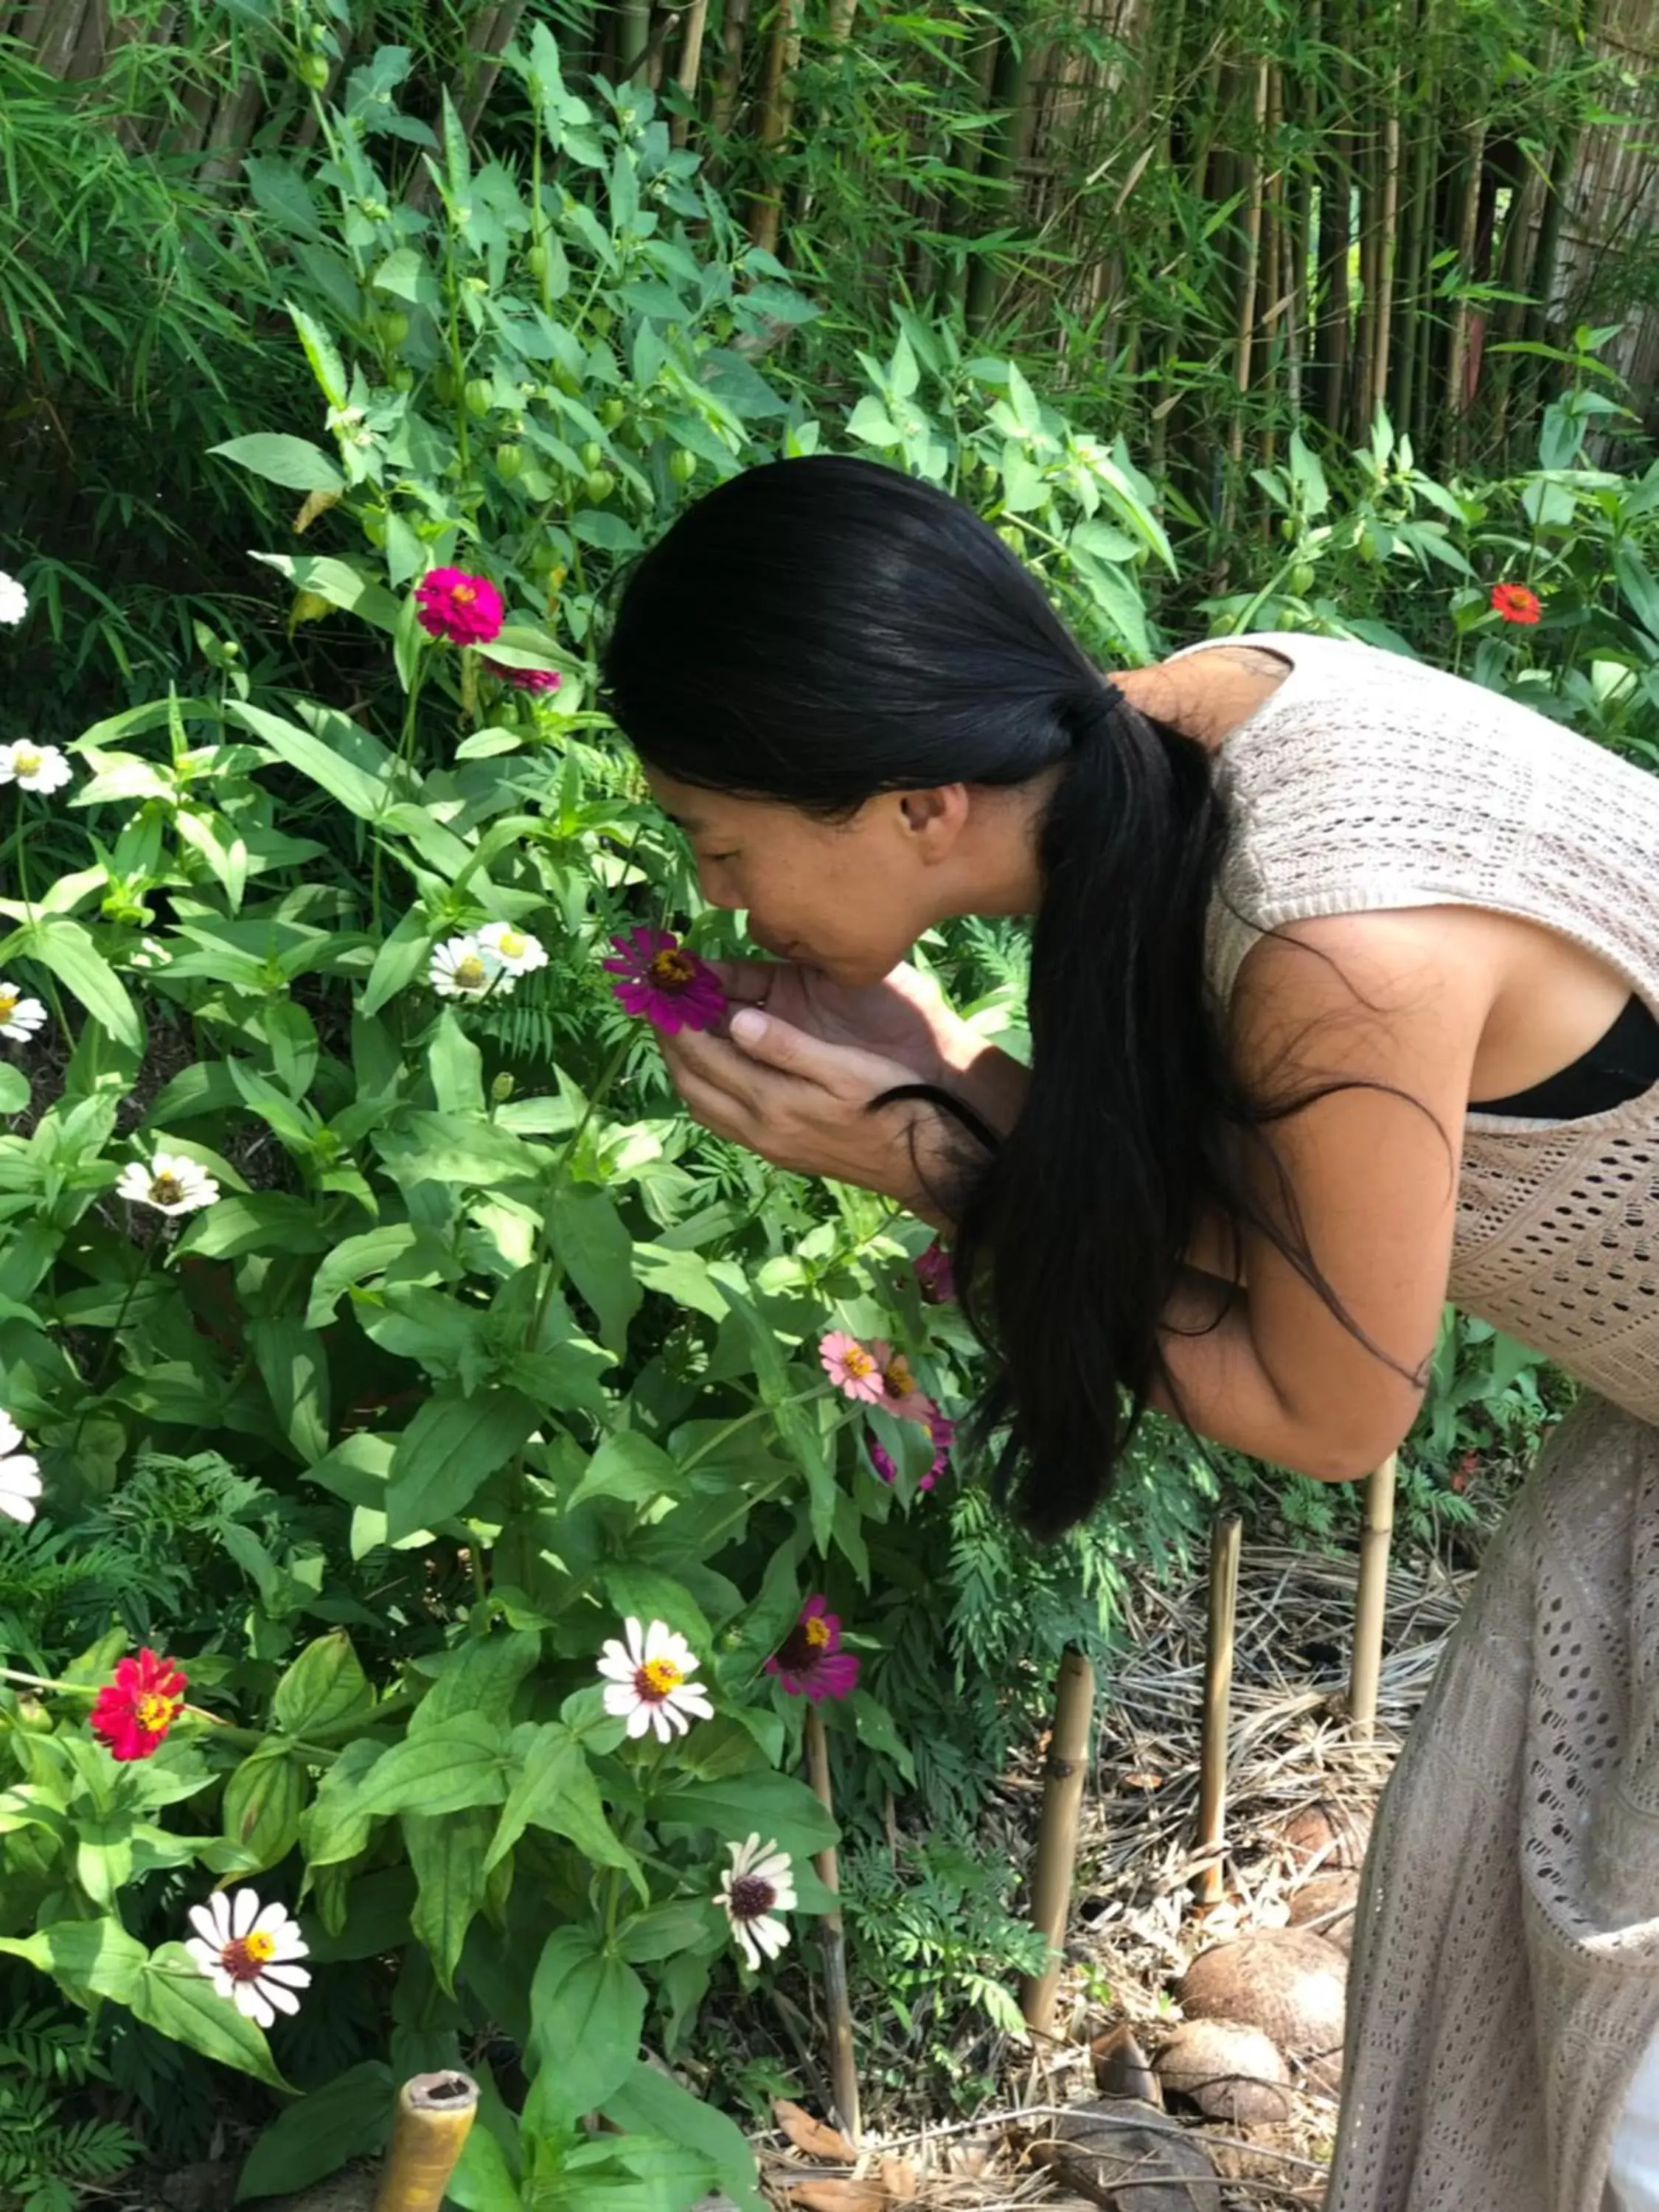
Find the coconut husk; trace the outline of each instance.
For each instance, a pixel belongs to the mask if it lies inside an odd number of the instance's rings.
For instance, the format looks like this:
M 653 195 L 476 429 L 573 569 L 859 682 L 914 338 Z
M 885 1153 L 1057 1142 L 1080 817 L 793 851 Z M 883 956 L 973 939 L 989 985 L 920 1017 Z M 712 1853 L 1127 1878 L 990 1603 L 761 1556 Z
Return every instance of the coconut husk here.
M 1292 1892 L 1289 1900 L 1288 1924 L 1294 1927 L 1309 1927 L 1338 1947 L 1346 1955 L 1351 1952 L 1352 1931 L 1360 1882 L 1358 1872 L 1338 1872 L 1317 1875 Z
M 1261 2029 L 1225 2020 L 1194 2019 L 1182 2024 L 1157 2058 L 1157 2076 L 1165 2091 L 1190 2099 L 1206 2116 L 1239 2125 L 1280 2124 L 1291 2117 L 1291 2074 L 1281 2051 Z
M 1049 2134 L 1032 2146 L 1033 2154 L 1056 2171 L 1063 2183 L 1108 2212 L 1222 2212 L 1223 2200 L 1212 2163 L 1196 2137 L 1175 2132 L 1156 2107 L 1131 2100 L 1104 2100 L 1079 2106 L 1050 2124 Z

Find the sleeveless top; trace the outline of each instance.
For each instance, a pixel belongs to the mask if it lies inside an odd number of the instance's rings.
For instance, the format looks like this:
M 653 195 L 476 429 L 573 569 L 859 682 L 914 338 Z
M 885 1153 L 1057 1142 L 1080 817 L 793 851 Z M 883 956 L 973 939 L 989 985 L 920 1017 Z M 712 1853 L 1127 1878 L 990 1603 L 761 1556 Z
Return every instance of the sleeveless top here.
M 1625 978 L 1633 996 L 1659 1013 L 1659 779 L 1533 710 L 1463 678 L 1362 643 L 1301 633 L 1256 632 L 1185 647 L 1173 659 L 1224 645 L 1262 647 L 1289 664 L 1278 690 L 1218 746 L 1214 771 L 1232 830 L 1208 924 L 1209 981 L 1224 1005 L 1251 945 L 1276 927 L 1322 915 L 1444 904 L 1469 905 L 1526 918 L 1588 947 Z M 1639 1419 L 1659 1424 L 1659 1082 L 1614 1108 L 1569 1121 L 1471 1110 L 1465 1124 L 1449 1297 L 1553 1359 L 1577 1380 Z

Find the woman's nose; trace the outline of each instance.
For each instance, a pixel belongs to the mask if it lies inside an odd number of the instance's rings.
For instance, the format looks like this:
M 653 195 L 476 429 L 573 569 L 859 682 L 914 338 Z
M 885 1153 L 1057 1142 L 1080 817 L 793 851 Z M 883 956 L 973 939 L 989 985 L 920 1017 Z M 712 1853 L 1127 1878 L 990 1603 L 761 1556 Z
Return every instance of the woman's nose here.
M 727 910 L 738 910 L 745 902 L 736 892 L 730 881 L 720 868 L 705 864 L 699 869 L 700 887 L 705 901 L 714 907 Z

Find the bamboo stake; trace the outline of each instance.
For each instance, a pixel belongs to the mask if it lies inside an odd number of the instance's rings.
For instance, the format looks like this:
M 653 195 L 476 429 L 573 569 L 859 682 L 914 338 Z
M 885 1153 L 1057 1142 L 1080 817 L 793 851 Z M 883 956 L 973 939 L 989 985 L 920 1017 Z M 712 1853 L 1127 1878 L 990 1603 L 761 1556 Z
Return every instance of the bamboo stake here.
M 981 149 L 977 174 L 988 183 L 1003 185 L 1012 177 L 1030 107 L 1030 45 L 1023 9 L 1008 21 L 1002 33 L 994 59 L 988 105 L 1001 115 L 986 133 Z M 965 310 L 967 326 L 971 333 L 981 333 L 990 321 L 996 297 L 997 271 L 990 256 L 981 253 L 972 258 L 968 278 Z
M 1367 1480 L 1361 1548 L 1349 1702 L 1353 1733 L 1368 1740 L 1374 1734 L 1383 1636 L 1389 1560 L 1393 1522 L 1397 1456 L 1392 1453 Z
M 1264 60 L 1257 64 L 1252 101 L 1252 131 L 1249 191 L 1244 227 L 1244 258 L 1239 277 L 1235 326 L 1234 380 L 1235 401 L 1227 445 L 1229 464 L 1222 506 L 1219 536 L 1224 548 L 1231 538 L 1235 520 L 1238 475 L 1243 456 L 1244 406 L 1249 386 L 1254 327 L 1260 271 L 1265 178 L 1263 138 L 1268 88 L 1268 64 Z M 1229 561 L 1224 552 L 1214 588 L 1224 591 Z
M 1437 135 L 1437 78 L 1434 51 L 1434 15 L 1431 0 L 1424 10 L 1419 37 L 1419 94 L 1423 110 L 1415 118 L 1418 135 L 1413 146 L 1411 187 L 1404 208 L 1405 246 L 1398 349 L 1400 358 L 1395 398 L 1400 428 L 1420 453 L 1425 442 L 1418 433 L 1417 410 L 1420 391 L 1418 373 L 1419 323 L 1425 313 L 1423 296 L 1434 224 L 1433 157 Z
M 1224 1871 L 1221 1851 L 1224 1841 L 1230 1706 L 1234 1656 L 1242 1517 L 1235 1512 L 1218 1516 L 1212 1531 L 1204 1708 L 1200 1757 L 1198 1850 L 1213 1853 L 1209 1863 L 1200 1869 L 1194 1886 L 1199 1905 L 1213 1905 L 1222 1899 Z
M 847 1978 L 843 1920 L 838 1906 L 819 1921 L 819 1946 L 823 1965 L 825 1998 L 830 2028 L 830 2066 L 838 2122 L 842 2131 L 856 2147 L 861 2136 L 860 2104 Z M 811 1786 L 827 1813 L 834 1815 L 827 1742 L 821 1716 L 816 1705 L 808 1704 L 805 1731 Z M 833 1844 L 814 1856 L 814 1869 L 826 1888 L 839 1896 L 838 1856 Z
M 739 100 L 746 31 L 751 0 L 726 0 L 721 27 L 721 62 L 710 118 L 710 135 L 716 142 L 730 133 L 734 121 Z
M 1401 73 L 1397 64 L 1392 77 L 1383 127 L 1382 200 L 1379 238 L 1374 262 L 1377 290 L 1370 411 L 1372 421 L 1385 404 L 1388 396 L 1391 323 L 1398 249 L 1397 228 L 1399 205 Z
M 1346 130 L 1331 129 L 1326 136 L 1330 152 L 1320 165 L 1319 278 L 1323 306 L 1316 332 L 1317 376 L 1321 417 L 1333 435 L 1340 432 L 1345 411 L 1351 343 L 1351 293 L 1349 264 L 1351 223 L 1351 176 L 1347 157 L 1353 140 Z M 1332 31 L 1339 41 L 1338 111 L 1345 119 L 1352 114 L 1352 70 L 1346 48 L 1340 44 L 1345 24 L 1335 22 Z
M 398 2099 L 391 2142 L 374 2201 L 374 2212 L 438 2212 L 473 2122 L 480 2094 L 476 2081 L 459 2070 L 416 2075 L 404 2084 Z
M 1050 1962 L 1037 1974 L 1023 1978 L 1020 1994 L 1023 2015 L 1035 2033 L 1048 2033 L 1062 1963 L 1061 1956 L 1070 1902 L 1084 1788 L 1087 1774 L 1095 1686 L 1093 1667 L 1082 1653 L 1069 1646 L 1061 1657 L 1058 1675 L 1054 1722 L 1045 1771 L 1045 1787 L 1031 1885 L 1031 1923 L 1050 1948 Z

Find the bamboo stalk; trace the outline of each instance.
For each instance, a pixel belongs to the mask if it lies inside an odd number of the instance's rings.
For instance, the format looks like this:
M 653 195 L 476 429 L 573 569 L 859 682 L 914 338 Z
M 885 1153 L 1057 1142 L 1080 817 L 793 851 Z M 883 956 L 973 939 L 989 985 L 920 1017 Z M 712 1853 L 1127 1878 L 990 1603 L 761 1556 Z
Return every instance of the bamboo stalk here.
M 1374 1734 L 1382 1645 L 1389 1552 L 1393 1525 L 1397 1457 L 1392 1453 L 1367 1480 L 1361 1547 L 1349 1701 L 1353 1733 L 1368 1739 Z
M 1347 157 L 1352 141 L 1349 132 L 1334 128 L 1326 134 L 1329 154 L 1320 162 L 1319 279 L 1322 308 L 1316 331 L 1317 380 L 1321 417 L 1328 431 L 1338 434 L 1344 421 L 1351 343 L 1351 295 L 1349 262 L 1351 222 L 1351 178 Z M 1338 69 L 1339 112 L 1346 118 L 1352 112 L 1352 70 L 1345 46 L 1340 51 Z M 1342 25 L 1335 22 L 1332 28 L 1340 40 Z
M 63 77 L 77 47 L 89 0 L 58 0 L 55 7 L 47 7 L 41 19 L 35 60 L 39 67 L 48 75 Z
M 1224 1881 L 1222 1847 L 1224 1842 L 1231 1692 L 1234 1660 L 1239 1560 L 1242 1540 L 1242 1517 L 1235 1512 L 1218 1516 L 1212 1531 L 1197 1849 L 1214 1855 L 1198 1874 L 1194 1887 L 1198 1904 L 1213 1905 L 1222 1899 Z
M 1082 1653 L 1068 1646 L 1059 1666 L 1054 1722 L 1045 1769 L 1045 1787 L 1031 1885 L 1031 1923 L 1049 1948 L 1050 1960 L 1039 1973 L 1023 1978 L 1020 1995 L 1024 2017 L 1035 2033 L 1048 2033 L 1062 1963 L 1061 1957 L 1074 1872 L 1083 1793 L 1087 1773 L 1095 1685 L 1093 1668 Z
M 707 21 L 708 0 L 693 0 L 685 18 L 675 81 L 688 101 L 695 106 Z M 677 149 L 684 147 L 689 134 L 691 117 L 678 113 L 671 118 L 671 143 Z
M 752 195 L 748 231 L 751 243 L 774 253 L 777 249 L 782 197 L 781 185 L 770 171 L 787 134 L 793 103 L 789 76 L 799 59 L 800 41 L 797 27 L 799 0 L 776 0 L 758 100 L 755 141 L 761 164 L 762 187 Z
M 1417 135 L 1412 147 L 1412 179 L 1403 213 L 1405 237 L 1398 342 L 1399 364 L 1395 397 L 1400 427 L 1420 453 L 1425 441 L 1419 435 L 1416 411 L 1420 387 L 1418 380 L 1419 323 L 1425 313 L 1423 296 L 1433 228 L 1434 152 L 1437 133 L 1437 90 L 1432 3 L 1426 0 L 1419 36 L 1420 58 L 1418 86 L 1422 111 L 1415 118 Z
M 1235 322 L 1233 380 L 1235 399 L 1227 445 L 1228 467 L 1221 512 L 1220 537 L 1224 548 L 1231 536 L 1235 520 L 1238 471 L 1242 462 L 1245 400 L 1249 388 L 1254 326 L 1260 270 L 1265 174 L 1262 143 L 1268 89 L 1268 64 L 1264 60 L 1257 64 L 1252 100 L 1252 133 L 1243 240 L 1244 255 L 1239 277 Z M 1226 557 L 1224 552 L 1216 588 L 1225 589 Z
M 1466 285 L 1473 277 L 1486 141 L 1486 118 L 1479 117 L 1468 127 L 1458 245 L 1459 275 Z M 1462 462 L 1466 441 L 1467 374 L 1468 355 L 1468 301 L 1461 295 L 1453 304 L 1449 349 L 1447 401 L 1450 419 L 1449 451 L 1454 465 Z
M 717 141 L 730 134 L 737 112 L 741 86 L 746 29 L 752 0 L 726 0 L 721 27 L 721 61 L 710 118 L 710 135 Z
M 416 2075 L 404 2083 L 398 2098 L 391 2141 L 374 2205 L 374 2212 L 438 2212 L 476 2115 L 479 2095 L 477 2083 L 459 2070 Z
M 502 56 L 515 33 L 525 10 L 526 0 L 507 0 L 493 10 L 493 20 L 469 42 L 478 60 L 477 74 L 459 111 L 462 125 L 469 141 L 481 119 L 501 70 Z
M 988 184 L 1005 185 L 1012 176 L 1018 153 L 1031 96 L 1030 48 L 1022 18 L 1012 15 L 1000 34 L 994 65 L 988 105 L 1001 113 L 988 131 L 981 149 L 977 174 Z M 965 313 L 969 331 L 977 334 L 988 326 L 994 309 L 998 277 L 992 258 L 983 253 L 973 257 L 968 276 Z
M 624 81 L 634 78 L 645 56 L 649 37 L 651 21 L 651 0 L 617 0 L 617 14 L 618 75 Z
M 861 2136 L 861 2113 L 847 1975 L 842 1917 L 838 1906 L 819 1920 L 819 1947 L 823 1966 L 825 1999 L 830 2029 L 830 2066 L 838 2120 L 842 2131 L 856 2147 Z M 811 1786 L 827 1813 L 834 1816 L 827 1741 L 821 1716 L 816 1705 L 808 1704 L 805 1731 Z M 814 1856 L 814 1868 L 827 1890 L 839 1896 L 838 1855 L 833 1844 Z
M 1397 64 L 1392 79 L 1383 127 L 1382 204 L 1380 216 L 1380 234 L 1375 262 L 1377 294 L 1370 410 L 1372 421 L 1384 406 L 1388 397 L 1390 338 L 1398 242 L 1396 235 L 1399 208 L 1401 73 Z

